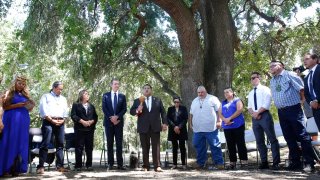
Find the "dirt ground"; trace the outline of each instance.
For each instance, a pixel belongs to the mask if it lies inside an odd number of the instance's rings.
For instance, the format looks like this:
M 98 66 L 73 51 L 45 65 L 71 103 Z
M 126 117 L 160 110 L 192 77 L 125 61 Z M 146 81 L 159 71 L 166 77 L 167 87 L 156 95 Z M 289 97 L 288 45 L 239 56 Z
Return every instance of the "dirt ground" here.
M 249 157 L 250 161 L 250 166 L 245 169 L 238 168 L 235 170 L 197 170 L 194 168 L 196 165 L 195 160 L 188 159 L 188 169 L 186 170 L 179 169 L 171 170 L 170 167 L 163 167 L 163 172 L 157 172 L 151 171 L 145 172 L 138 170 L 140 169 L 114 170 L 108 171 L 104 166 L 100 166 L 100 158 L 101 152 L 97 151 L 98 152 L 94 152 L 93 165 L 93 171 L 71 171 L 67 173 L 60 173 L 55 171 L 54 167 L 51 167 L 48 171 L 47 168 L 43 175 L 38 175 L 34 172 L 28 173 L 15 178 L 14 179 L 28 180 L 29 179 L 99 179 L 176 179 L 174 180 L 183 179 L 276 179 L 280 180 L 285 179 L 311 179 L 320 180 L 320 166 L 318 163 L 316 166 L 316 172 L 312 173 L 297 172 L 287 171 L 283 168 L 277 171 L 269 170 L 258 170 L 256 162 L 254 162 L 255 158 L 255 153 L 251 153 Z M 281 151 L 282 157 L 286 157 L 286 151 Z M 74 162 L 73 155 L 71 155 L 71 162 Z M 284 160 L 281 164 L 282 168 L 284 165 Z

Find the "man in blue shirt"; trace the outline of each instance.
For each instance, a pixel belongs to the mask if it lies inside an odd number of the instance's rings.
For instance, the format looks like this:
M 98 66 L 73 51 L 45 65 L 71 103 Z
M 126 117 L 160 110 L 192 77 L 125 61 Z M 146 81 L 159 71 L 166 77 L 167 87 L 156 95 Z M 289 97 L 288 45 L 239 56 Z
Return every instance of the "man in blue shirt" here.
M 301 103 L 304 99 L 304 85 L 301 78 L 297 76 L 294 72 L 289 72 L 284 70 L 284 66 L 282 62 L 278 61 L 272 61 L 270 64 L 270 71 L 273 76 L 270 83 L 270 87 L 275 105 L 277 107 L 280 124 L 283 132 L 284 137 L 288 145 L 289 151 L 289 156 L 291 160 L 287 170 L 298 170 L 302 168 L 302 164 L 300 158 L 299 147 L 297 141 L 301 142 L 302 154 L 305 161 L 305 166 L 303 170 L 306 172 L 310 172 L 314 171 L 314 152 L 311 144 L 311 140 L 308 134 L 304 125 L 303 116 L 303 112 L 301 107 Z

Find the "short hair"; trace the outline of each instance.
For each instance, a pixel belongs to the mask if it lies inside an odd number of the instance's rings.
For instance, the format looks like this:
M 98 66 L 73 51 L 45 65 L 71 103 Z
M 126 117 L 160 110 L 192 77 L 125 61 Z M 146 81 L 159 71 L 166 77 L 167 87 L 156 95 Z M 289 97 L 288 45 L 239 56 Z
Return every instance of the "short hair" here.
M 112 85 L 114 81 L 116 81 L 120 82 L 119 79 L 115 78 L 112 78 L 111 82 L 110 80 L 110 85 Z
M 202 85 L 200 85 L 199 87 L 198 85 L 197 91 L 200 89 L 204 89 L 206 92 L 206 88 Z
M 152 86 L 151 85 L 147 83 L 147 84 L 144 85 L 143 88 L 147 86 L 149 86 L 151 90 L 152 88 Z
M 283 62 L 279 60 L 273 60 L 269 63 L 279 63 L 283 66 L 285 66 Z
M 311 56 L 310 56 L 312 59 L 317 60 L 319 59 L 319 56 L 316 54 L 311 54 Z
M 259 72 L 255 71 L 250 74 L 253 75 L 255 74 L 259 76 L 260 78 L 261 74 Z

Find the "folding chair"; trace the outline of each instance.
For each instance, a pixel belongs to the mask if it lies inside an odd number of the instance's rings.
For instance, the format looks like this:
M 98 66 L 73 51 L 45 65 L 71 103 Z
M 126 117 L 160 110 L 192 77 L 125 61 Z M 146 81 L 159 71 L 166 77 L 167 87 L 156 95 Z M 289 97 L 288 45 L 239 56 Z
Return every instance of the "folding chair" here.
M 39 158 L 40 145 L 42 141 L 42 135 L 41 128 L 30 128 L 29 131 L 29 172 L 33 172 L 32 169 L 33 168 L 32 164 L 34 157 L 38 156 Z M 51 138 L 51 142 L 48 149 L 48 155 L 46 163 L 48 163 L 48 169 L 49 169 L 55 158 L 56 149 L 54 147 L 52 141 L 53 141 Z

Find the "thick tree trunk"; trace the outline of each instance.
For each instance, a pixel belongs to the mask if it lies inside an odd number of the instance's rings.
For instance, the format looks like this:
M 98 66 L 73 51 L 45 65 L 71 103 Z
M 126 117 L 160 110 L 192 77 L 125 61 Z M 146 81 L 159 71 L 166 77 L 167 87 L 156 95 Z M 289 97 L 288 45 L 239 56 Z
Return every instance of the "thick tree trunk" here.
M 232 81 L 233 72 L 234 64 L 234 43 L 236 39 L 236 33 L 234 23 L 229 9 L 227 0 L 200 0 L 200 12 L 203 26 L 205 47 L 204 48 L 204 83 L 206 87 L 208 92 L 219 97 L 220 100 L 224 99 L 223 90 L 227 87 L 231 87 Z
M 181 77 L 182 76 L 180 85 L 181 91 L 181 96 L 185 106 L 189 109 L 193 99 L 197 96 L 196 90 L 198 85 L 202 84 L 203 80 L 203 56 L 198 32 L 197 31 L 195 22 L 191 11 L 182 0 L 151 0 L 156 4 L 167 12 L 171 17 L 175 23 L 177 28 L 177 32 L 180 45 L 182 52 L 183 66 L 181 72 L 182 72 Z M 192 147 L 192 130 L 189 129 L 189 139 L 188 143 L 189 153 L 189 157 L 195 157 L 195 153 Z

